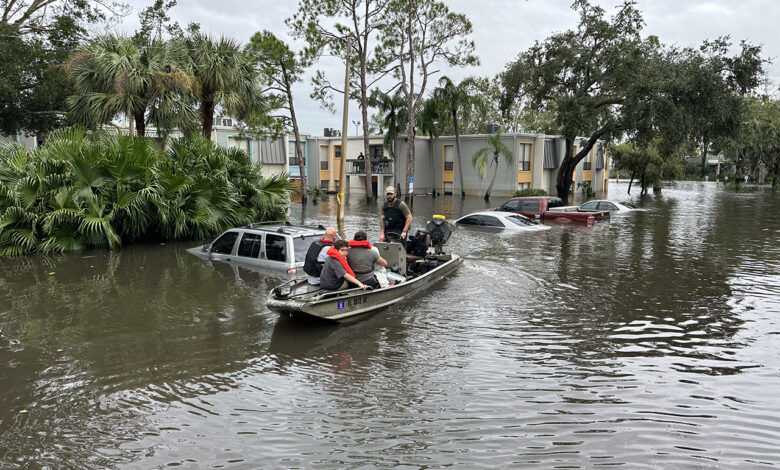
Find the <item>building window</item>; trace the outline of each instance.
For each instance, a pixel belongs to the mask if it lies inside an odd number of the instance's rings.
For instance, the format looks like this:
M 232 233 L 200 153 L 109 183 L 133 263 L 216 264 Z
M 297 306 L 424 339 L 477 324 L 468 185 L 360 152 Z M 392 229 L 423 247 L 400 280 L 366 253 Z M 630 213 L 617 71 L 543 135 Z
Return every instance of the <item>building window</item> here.
M 321 190 L 326 191 L 330 190 L 329 189 L 329 181 L 327 180 L 321 180 Z
M 334 158 L 341 158 L 341 145 L 334 145 Z
M 518 171 L 531 171 L 531 158 L 532 144 L 528 143 L 520 143 L 518 151 Z
M 443 191 L 445 195 L 452 195 L 453 193 L 453 182 L 444 182 L 443 187 Z
M 454 147 L 453 145 L 444 145 L 444 171 L 453 171 Z
M 583 170 L 591 170 L 591 166 L 593 150 L 592 148 L 591 150 L 586 156 L 583 163 Z
M 324 171 L 327 171 L 329 167 L 328 164 L 328 147 L 326 146 L 320 146 L 319 152 L 320 152 L 319 161 L 320 159 L 320 169 Z
M 369 151 L 370 155 L 369 158 L 373 160 L 377 159 L 381 159 L 385 157 L 384 156 L 383 145 L 379 144 L 374 144 L 369 146 Z
M 296 145 L 295 141 L 289 141 L 289 145 L 288 158 L 289 166 L 293 167 L 299 165 L 298 159 L 296 155 Z
M 530 188 L 530 183 L 518 183 L 517 188 L 517 190 L 522 190 Z
M 243 137 L 237 136 L 228 136 L 227 139 L 228 148 L 232 148 L 240 150 L 244 152 L 251 158 L 252 152 L 251 140 Z

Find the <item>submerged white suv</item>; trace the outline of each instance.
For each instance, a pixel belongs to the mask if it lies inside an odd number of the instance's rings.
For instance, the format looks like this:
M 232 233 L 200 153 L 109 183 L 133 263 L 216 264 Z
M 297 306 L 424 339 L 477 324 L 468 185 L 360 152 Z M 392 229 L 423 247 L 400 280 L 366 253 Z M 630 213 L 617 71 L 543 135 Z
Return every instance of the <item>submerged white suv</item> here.
M 272 223 L 254 223 L 246 226 L 228 230 L 215 239 L 212 243 L 188 249 L 187 251 L 201 258 L 226 262 L 234 262 L 245 265 L 271 269 L 285 272 L 292 278 L 303 274 L 303 266 L 306 254 L 311 243 L 324 235 L 325 229 L 322 225 L 316 226 L 293 225 L 288 222 L 274 222 Z

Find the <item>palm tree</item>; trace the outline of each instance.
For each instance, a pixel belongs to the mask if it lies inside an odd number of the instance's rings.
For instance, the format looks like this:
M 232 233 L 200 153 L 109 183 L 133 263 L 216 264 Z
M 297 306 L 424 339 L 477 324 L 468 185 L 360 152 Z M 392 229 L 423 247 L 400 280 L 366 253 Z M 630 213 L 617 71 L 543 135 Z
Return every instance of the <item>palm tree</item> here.
M 73 85 L 74 93 L 67 100 L 70 115 L 75 121 L 91 127 L 108 123 L 117 115 L 124 115 L 128 120 L 132 136 L 135 128 L 140 136 L 144 136 L 147 123 L 154 122 L 160 130 L 167 132 L 174 128 L 186 128 L 194 116 L 193 108 L 187 105 L 184 95 L 192 87 L 192 78 L 178 65 L 180 61 L 175 50 L 170 45 L 160 41 L 153 41 L 143 45 L 134 44 L 131 39 L 108 34 L 97 38 L 81 48 L 67 61 L 65 69 Z
M 260 174 L 260 168 L 243 151 L 223 148 L 200 136 L 171 141 L 167 154 L 157 148 L 152 140 L 107 133 L 89 135 L 82 129 L 64 129 L 52 133 L 46 145 L 30 153 L 17 144 L 0 146 L 0 256 L 13 256 L 31 253 L 58 253 L 96 246 L 113 249 L 137 240 L 205 238 L 231 227 L 264 220 L 277 220 L 284 217 L 293 185 L 286 174 L 264 179 Z
M 406 109 L 406 103 L 399 90 L 392 95 L 387 94 L 382 92 L 378 89 L 374 89 L 369 98 L 368 105 L 378 109 L 381 116 L 383 116 L 382 127 L 387 130 L 384 135 L 383 144 L 384 148 L 388 151 L 393 159 L 395 158 L 395 143 L 398 136 L 402 130 L 406 128 L 406 124 L 408 120 L 408 112 Z
M 443 126 L 442 124 L 446 119 L 447 110 L 442 108 L 442 103 L 436 96 L 432 96 L 423 102 L 421 110 L 417 114 L 417 122 L 420 128 L 421 133 L 429 136 L 429 141 L 431 161 L 431 171 L 432 179 L 435 172 L 434 168 L 435 156 L 435 141 L 442 133 Z M 437 189 L 433 188 L 433 196 L 435 197 Z
M 195 77 L 196 85 L 194 89 L 195 98 L 199 104 L 202 126 L 202 135 L 207 138 L 211 137 L 214 119 L 215 109 L 221 107 L 239 120 L 245 120 L 262 108 L 261 95 L 258 85 L 259 79 L 250 59 L 242 51 L 239 45 L 235 40 L 223 37 L 215 39 L 198 31 L 183 39 L 183 46 L 187 52 L 189 72 Z
M 461 196 L 465 198 L 465 193 L 463 177 L 458 115 L 458 111 L 469 104 L 472 100 L 472 95 L 474 79 L 470 77 L 455 85 L 450 78 L 444 76 L 439 79 L 440 86 L 434 89 L 433 93 L 433 97 L 438 101 L 449 111 L 454 129 L 456 140 L 456 155 L 460 186 L 461 192 Z
M 510 149 L 502 142 L 500 131 L 493 134 L 489 134 L 486 138 L 487 145 L 475 153 L 472 157 L 472 164 L 478 171 L 481 178 L 484 178 L 488 166 L 495 165 L 494 173 L 485 195 L 484 200 L 489 200 L 496 178 L 498 170 L 499 157 L 503 156 L 508 166 L 511 166 L 513 162 L 513 155 Z

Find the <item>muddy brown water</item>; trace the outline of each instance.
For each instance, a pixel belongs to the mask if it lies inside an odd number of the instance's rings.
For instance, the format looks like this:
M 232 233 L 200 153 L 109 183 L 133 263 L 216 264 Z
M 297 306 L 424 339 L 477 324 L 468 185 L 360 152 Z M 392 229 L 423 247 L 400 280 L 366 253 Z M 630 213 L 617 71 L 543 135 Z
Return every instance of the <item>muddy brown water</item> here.
M 634 201 L 648 211 L 617 216 L 592 228 L 558 225 L 544 233 L 502 233 L 456 228 L 448 247 L 466 258 L 456 275 L 414 298 L 345 325 L 333 326 L 283 318 L 265 308 L 265 294 L 282 279 L 269 273 L 204 262 L 184 251 L 195 243 L 132 246 L 113 253 L 97 250 L 60 257 L 0 260 L 0 468 L 437 468 L 453 466 L 461 468 L 766 468 L 780 466 L 780 195 L 758 188 L 735 194 L 714 183 L 678 183 L 664 187 L 661 197 L 626 196 L 626 185 L 612 183 L 608 199 Z M 501 202 L 447 197 L 414 199 L 415 229 L 431 214 L 442 213 L 451 218 Z M 378 236 L 376 208 L 352 203 L 343 232 L 366 228 L 372 241 Z M 293 222 L 335 224 L 335 202 L 291 210 Z

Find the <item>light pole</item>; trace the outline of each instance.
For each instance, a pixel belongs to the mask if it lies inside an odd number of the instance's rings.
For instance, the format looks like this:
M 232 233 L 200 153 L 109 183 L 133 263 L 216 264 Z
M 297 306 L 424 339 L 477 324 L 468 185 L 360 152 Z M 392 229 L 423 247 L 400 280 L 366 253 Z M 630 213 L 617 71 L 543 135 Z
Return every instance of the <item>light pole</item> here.
M 358 127 L 361 123 L 361 121 L 354 121 L 353 119 L 352 123 L 355 125 L 356 129 L 356 136 L 360 135 L 357 133 L 359 132 Z
M 346 38 L 347 44 L 345 58 L 345 75 L 344 96 L 342 126 L 341 158 L 339 174 L 339 188 L 337 196 L 338 208 L 337 220 L 343 221 L 344 217 L 346 199 L 345 197 L 346 175 L 346 156 L 348 125 L 349 86 L 350 78 L 350 56 L 352 49 L 352 40 L 358 38 L 353 38 L 352 34 L 348 34 Z M 376 22 L 368 25 L 365 34 L 367 34 L 374 29 L 383 29 L 387 24 L 383 22 Z
M 350 57 L 352 46 L 352 35 L 347 36 L 347 44 L 345 62 L 345 76 L 344 95 L 342 124 L 341 157 L 339 173 L 339 186 L 337 196 L 338 208 L 337 221 L 343 221 L 345 216 L 345 205 L 346 201 L 345 194 L 346 170 L 346 152 L 347 144 L 348 122 L 349 89 L 350 73 Z

